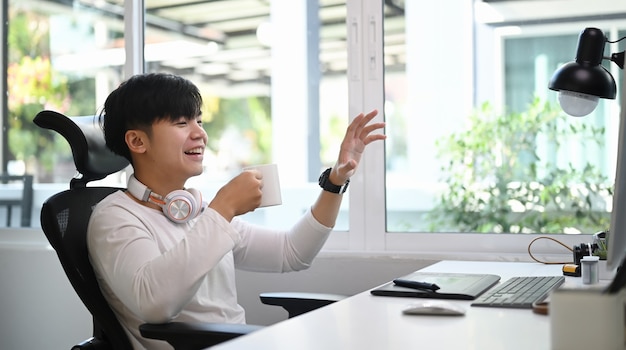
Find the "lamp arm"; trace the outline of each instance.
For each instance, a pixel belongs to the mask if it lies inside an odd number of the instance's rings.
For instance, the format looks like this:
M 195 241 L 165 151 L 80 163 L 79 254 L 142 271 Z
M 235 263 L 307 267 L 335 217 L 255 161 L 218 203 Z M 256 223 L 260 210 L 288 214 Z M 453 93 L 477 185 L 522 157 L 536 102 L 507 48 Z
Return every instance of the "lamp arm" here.
M 625 50 L 621 52 L 611 54 L 611 57 L 606 59 L 609 59 L 620 67 L 620 69 L 624 69 L 625 54 Z

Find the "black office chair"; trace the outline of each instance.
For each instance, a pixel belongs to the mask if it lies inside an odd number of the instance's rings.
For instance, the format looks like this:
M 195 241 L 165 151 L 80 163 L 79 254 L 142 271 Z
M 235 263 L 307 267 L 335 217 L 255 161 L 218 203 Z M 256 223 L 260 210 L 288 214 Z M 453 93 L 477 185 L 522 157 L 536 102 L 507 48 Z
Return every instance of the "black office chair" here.
M 40 127 L 56 131 L 64 137 L 70 145 L 78 174 L 70 182 L 70 189 L 53 195 L 43 203 L 41 214 L 41 225 L 45 235 L 56 252 L 66 274 L 76 292 L 93 317 L 93 336 L 79 344 L 75 345 L 72 349 L 111 349 L 120 350 L 133 349 L 124 330 L 102 294 L 88 257 L 86 241 L 86 229 L 93 207 L 102 199 L 121 188 L 86 186 L 89 182 L 101 179 L 128 166 L 127 160 L 110 152 L 104 142 L 104 137 L 97 121 L 93 116 L 69 118 L 62 114 L 51 111 L 41 111 L 34 119 L 34 123 Z M 261 326 L 241 324 L 189 323 L 172 322 L 165 324 L 144 324 L 139 327 L 143 337 L 168 341 L 175 349 L 184 350 L 203 349 L 227 340 L 258 330 Z M 301 293 L 262 293 L 261 300 L 266 304 L 282 306 L 293 317 L 341 299 L 345 296 L 329 294 Z

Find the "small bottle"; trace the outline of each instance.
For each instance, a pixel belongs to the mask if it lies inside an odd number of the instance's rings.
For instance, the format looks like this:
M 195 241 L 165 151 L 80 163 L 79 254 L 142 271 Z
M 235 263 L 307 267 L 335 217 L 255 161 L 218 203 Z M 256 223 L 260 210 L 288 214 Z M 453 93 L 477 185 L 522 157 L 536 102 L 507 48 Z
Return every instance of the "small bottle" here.
M 584 256 L 581 261 L 582 278 L 583 284 L 595 284 L 599 282 L 599 256 Z

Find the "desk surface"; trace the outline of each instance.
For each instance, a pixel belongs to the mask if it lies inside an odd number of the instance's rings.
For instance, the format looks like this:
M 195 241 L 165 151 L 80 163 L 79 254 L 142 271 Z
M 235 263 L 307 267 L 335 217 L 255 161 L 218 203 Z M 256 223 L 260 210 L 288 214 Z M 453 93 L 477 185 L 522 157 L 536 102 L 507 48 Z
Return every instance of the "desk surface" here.
M 436 349 L 550 349 L 550 317 L 536 314 L 530 310 L 470 307 L 471 301 L 453 301 L 467 308 L 466 316 L 450 316 L 402 315 L 402 309 L 416 299 L 408 298 L 374 296 L 366 291 L 328 306 L 276 324 L 251 334 L 217 346 L 212 349 L 298 350 L 369 349 L 417 349 L 426 347 Z M 488 273 L 500 275 L 502 282 L 513 276 L 561 275 L 561 265 L 545 265 L 537 263 L 442 261 L 421 270 L 430 272 L 477 273 Z M 566 285 L 580 285 L 580 278 L 566 277 Z

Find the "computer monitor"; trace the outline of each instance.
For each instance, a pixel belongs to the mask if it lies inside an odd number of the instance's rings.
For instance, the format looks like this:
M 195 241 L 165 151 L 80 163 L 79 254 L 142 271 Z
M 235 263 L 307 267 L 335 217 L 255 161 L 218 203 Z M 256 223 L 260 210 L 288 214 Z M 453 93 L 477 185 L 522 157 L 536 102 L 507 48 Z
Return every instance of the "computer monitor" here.
M 618 145 L 617 162 L 615 180 L 613 192 L 613 203 L 611 215 L 611 221 L 607 238 L 607 268 L 612 270 L 620 266 L 623 262 L 626 252 L 626 119 L 626 106 L 622 106 L 622 111 L 620 116 L 619 127 Z
M 608 289 L 609 292 L 616 292 L 624 287 L 626 283 L 626 268 L 624 268 L 626 253 L 626 104 L 626 88 L 623 86 L 620 92 L 622 103 L 619 124 L 617 162 L 615 180 L 613 194 L 613 203 L 611 215 L 611 222 L 607 238 L 607 268 L 610 270 L 618 269 L 616 276 Z M 626 70 L 622 70 L 622 74 L 626 79 Z

